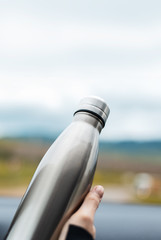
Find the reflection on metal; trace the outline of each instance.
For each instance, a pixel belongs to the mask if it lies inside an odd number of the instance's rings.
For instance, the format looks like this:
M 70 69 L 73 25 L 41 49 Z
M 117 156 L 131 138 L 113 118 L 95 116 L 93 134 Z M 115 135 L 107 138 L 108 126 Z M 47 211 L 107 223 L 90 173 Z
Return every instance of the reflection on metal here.
M 74 116 L 74 120 L 71 124 L 60 136 L 49 149 L 40 163 L 23 198 L 11 225 L 7 238 L 7 240 L 17 240 L 21 239 L 26 240 L 49 240 L 52 235 L 52 240 L 57 240 L 61 229 L 63 225 L 68 218 L 79 205 L 89 190 L 92 182 L 97 162 L 98 148 L 98 142 L 99 134 L 103 127 L 109 112 L 107 105 L 101 100 L 97 98 L 87 98 L 86 111 L 84 111 L 81 107 Z M 93 102 L 95 106 L 91 106 Z M 99 118 L 99 113 L 101 114 Z

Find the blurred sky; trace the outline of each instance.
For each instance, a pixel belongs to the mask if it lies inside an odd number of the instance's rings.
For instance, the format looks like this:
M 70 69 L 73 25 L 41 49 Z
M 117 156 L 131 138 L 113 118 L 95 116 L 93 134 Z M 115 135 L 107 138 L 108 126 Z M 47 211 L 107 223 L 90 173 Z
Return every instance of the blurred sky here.
M 34 0 L 22 1 L 0 0 L 0 136 L 9 136 L 25 134 L 52 134 L 62 131 L 72 120 L 72 115 L 82 97 L 89 95 L 96 95 L 104 99 L 112 110 L 106 126 L 102 133 L 102 139 L 113 140 L 142 140 L 161 139 L 161 11 L 161 0 L 137 0 L 133 1 L 125 0 L 76 0 L 43 1 Z

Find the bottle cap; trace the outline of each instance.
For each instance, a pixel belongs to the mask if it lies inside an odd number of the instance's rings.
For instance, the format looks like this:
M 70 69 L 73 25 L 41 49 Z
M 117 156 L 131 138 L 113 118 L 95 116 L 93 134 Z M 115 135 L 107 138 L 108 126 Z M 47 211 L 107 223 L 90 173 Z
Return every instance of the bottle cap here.
M 110 110 L 105 101 L 102 99 L 98 97 L 94 96 L 88 96 L 90 97 L 86 97 L 81 100 L 79 106 L 78 110 L 73 114 L 76 114 L 78 112 L 87 112 L 95 116 L 101 120 L 104 128 L 107 119 L 110 112 Z

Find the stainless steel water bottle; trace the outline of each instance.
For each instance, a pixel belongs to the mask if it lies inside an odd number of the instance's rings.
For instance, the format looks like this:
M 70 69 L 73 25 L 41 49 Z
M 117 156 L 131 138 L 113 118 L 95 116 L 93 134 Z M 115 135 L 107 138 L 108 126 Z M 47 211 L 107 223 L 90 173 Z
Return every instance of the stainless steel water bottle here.
M 80 204 L 89 190 L 91 186 L 97 162 L 99 134 L 104 126 L 109 113 L 109 109 L 106 103 L 102 99 L 95 97 L 85 97 L 80 103 L 79 107 L 75 113 L 72 122 L 56 140 L 47 152 L 41 161 L 18 208 L 6 238 L 8 240 L 17 240 L 21 239 L 26 240 L 57 240 L 63 225 Z

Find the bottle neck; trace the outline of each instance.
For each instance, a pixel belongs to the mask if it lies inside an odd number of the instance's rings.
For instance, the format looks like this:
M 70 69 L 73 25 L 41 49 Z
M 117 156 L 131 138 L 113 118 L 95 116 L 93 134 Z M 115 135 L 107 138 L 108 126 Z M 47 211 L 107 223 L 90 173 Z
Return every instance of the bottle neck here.
M 96 128 L 99 132 L 100 133 L 103 127 L 103 125 L 99 118 L 98 118 L 95 116 L 89 113 L 83 112 L 77 112 L 74 116 L 74 121 L 84 121 L 90 124 Z

